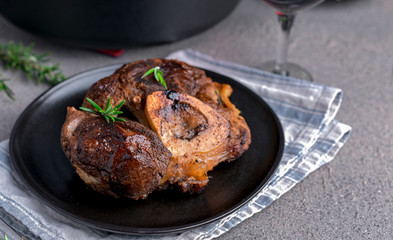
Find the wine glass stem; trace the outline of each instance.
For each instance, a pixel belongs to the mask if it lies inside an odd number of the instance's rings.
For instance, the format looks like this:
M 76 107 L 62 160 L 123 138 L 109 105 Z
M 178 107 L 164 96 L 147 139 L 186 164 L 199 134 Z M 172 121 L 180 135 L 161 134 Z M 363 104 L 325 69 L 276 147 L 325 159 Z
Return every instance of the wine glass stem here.
M 289 75 L 286 64 L 287 63 L 287 59 L 289 40 L 290 31 L 292 27 L 295 17 L 295 15 L 288 15 L 280 13 L 277 13 L 280 29 L 278 39 L 278 43 L 276 59 L 275 68 L 274 66 L 273 72 L 279 74 L 287 76 Z

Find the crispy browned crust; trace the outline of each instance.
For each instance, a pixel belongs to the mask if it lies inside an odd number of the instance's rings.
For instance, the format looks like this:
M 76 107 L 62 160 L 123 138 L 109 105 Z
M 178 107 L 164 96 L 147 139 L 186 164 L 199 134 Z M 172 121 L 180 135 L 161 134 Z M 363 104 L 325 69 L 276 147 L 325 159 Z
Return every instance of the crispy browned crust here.
M 117 122 L 113 124 L 107 123 L 102 117 L 88 116 L 73 108 L 68 109 L 67 119 L 62 131 L 62 145 L 65 152 L 81 178 L 94 189 L 99 192 L 117 197 L 122 196 L 135 199 L 144 198 L 150 193 L 158 187 L 164 174 L 166 173 L 167 167 L 171 154 L 165 147 L 154 132 L 140 124 L 136 122 L 128 120 L 123 123 Z M 71 134 L 68 131 L 68 126 L 73 125 L 74 121 L 78 125 Z

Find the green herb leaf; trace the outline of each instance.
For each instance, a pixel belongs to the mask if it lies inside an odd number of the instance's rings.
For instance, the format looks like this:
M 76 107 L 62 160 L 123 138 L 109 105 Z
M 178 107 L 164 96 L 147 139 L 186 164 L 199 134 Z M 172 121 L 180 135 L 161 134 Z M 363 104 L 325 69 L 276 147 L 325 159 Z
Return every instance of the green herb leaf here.
M 155 68 L 153 68 L 149 70 L 141 77 L 143 78 L 149 75 L 155 71 Z
M 121 118 L 115 117 L 113 117 L 115 121 L 125 122 L 126 120 Z
M 111 98 L 109 97 L 106 104 L 105 111 L 106 112 L 107 112 L 111 109 L 109 108 L 112 108 L 112 105 L 110 104 L 111 102 Z
M 115 111 L 110 113 L 112 114 L 110 115 L 119 115 L 123 113 L 122 111 Z
M 88 108 L 82 107 L 78 108 L 81 110 L 95 114 L 100 114 L 98 112 Z
M 115 110 L 116 110 L 120 109 L 125 102 L 125 100 L 124 100 L 118 104 L 114 109 Z
M 7 81 L 10 79 L 0 79 L 0 91 L 4 91 L 7 95 L 8 97 L 14 101 L 15 101 L 15 99 L 13 91 L 6 85 L 5 81 Z M 1 74 L 0 76 L 1 78 Z
M 87 101 L 95 108 L 96 108 L 96 109 L 100 114 L 104 113 L 104 112 L 101 107 L 97 104 L 91 99 L 90 98 L 86 98 Z
M 121 122 L 125 122 L 126 120 L 121 118 L 115 117 L 118 115 L 123 113 L 122 111 L 118 111 L 125 102 L 125 100 L 122 100 L 114 109 L 111 103 L 111 98 L 109 97 L 106 103 L 105 110 L 105 111 L 97 104 L 91 99 L 90 98 L 86 98 L 86 99 L 95 109 L 96 110 L 84 107 L 79 107 L 80 110 L 84 111 L 98 115 L 100 115 L 109 123 L 117 121 Z
M 105 115 L 103 115 L 105 119 L 108 123 L 110 123 L 109 116 Z
M 166 89 L 168 89 L 165 81 L 162 75 L 163 75 L 163 72 L 161 71 L 159 66 L 157 66 L 155 67 L 150 69 L 144 74 L 143 74 L 142 78 L 143 78 L 153 73 L 154 73 L 154 76 L 156 80 L 162 84 L 165 88 Z

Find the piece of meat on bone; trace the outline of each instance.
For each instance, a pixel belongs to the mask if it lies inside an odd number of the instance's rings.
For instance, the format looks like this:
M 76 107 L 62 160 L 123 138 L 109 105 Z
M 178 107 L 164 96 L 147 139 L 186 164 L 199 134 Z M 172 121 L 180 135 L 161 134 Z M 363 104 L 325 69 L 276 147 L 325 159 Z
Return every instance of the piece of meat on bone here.
M 178 143 L 194 143 L 208 132 L 214 130 L 207 119 L 205 111 L 208 107 L 198 108 L 193 102 L 180 104 L 178 110 L 170 112 L 176 117 L 167 116 L 168 124 L 164 132 L 160 132 L 146 112 L 149 107 L 146 103 L 149 96 L 168 97 L 158 93 L 165 91 L 164 86 L 156 80 L 152 74 L 142 79 L 143 74 L 150 69 L 159 66 L 164 78 L 169 89 L 187 98 L 193 97 L 201 101 L 197 105 L 202 106 L 202 104 L 209 107 L 218 115 L 221 123 L 226 122 L 222 126 L 227 126 L 227 134 L 224 141 L 220 141 L 220 146 L 203 151 L 194 151 L 197 147 L 191 144 L 187 144 L 190 154 L 177 154 L 180 152 L 184 153 L 184 146 L 175 144 L 169 145 L 169 141 L 164 141 L 164 145 L 171 150 L 173 155 L 170 159 L 165 173 L 158 188 L 162 189 L 171 185 L 180 186 L 183 192 L 200 192 L 208 181 L 207 172 L 211 170 L 222 161 L 231 161 L 237 159 L 248 149 L 251 142 L 251 135 L 250 130 L 244 118 L 240 115 L 240 111 L 228 100 L 232 93 L 231 85 L 213 82 L 211 78 L 207 77 L 204 71 L 177 60 L 155 59 L 148 59 L 134 62 L 124 65 L 113 74 L 100 80 L 91 86 L 86 95 L 104 108 L 107 98 L 111 97 L 113 105 L 117 105 L 121 100 L 126 99 L 125 107 L 137 118 L 138 122 L 155 131 L 159 135 L 163 135 L 166 130 L 171 133 Z M 93 108 L 85 99 L 82 105 L 86 107 Z M 166 105 L 172 106 L 173 102 L 167 100 Z
M 166 174 L 163 181 L 180 186 L 183 192 L 198 192 L 204 188 L 208 181 L 208 177 L 207 172 L 213 169 L 217 164 L 230 158 L 231 152 L 227 147 L 230 126 L 228 120 L 208 105 L 197 99 L 191 96 L 171 91 L 159 91 L 153 93 L 147 97 L 145 113 L 151 127 L 158 135 L 166 147 L 171 151 L 172 155 Z
M 75 168 L 77 173 L 85 183 L 98 192 L 116 197 L 121 196 L 134 199 L 144 199 L 159 186 L 166 172 L 171 154 L 165 147 L 154 132 L 142 125 L 136 122 L 128 120 L 125 122 L 107 123 L 102 117 L 86 114 L 70 106 L 67 110 L 66 121 L 63 126 L 61 134 L 61 144 L 67 157 Z

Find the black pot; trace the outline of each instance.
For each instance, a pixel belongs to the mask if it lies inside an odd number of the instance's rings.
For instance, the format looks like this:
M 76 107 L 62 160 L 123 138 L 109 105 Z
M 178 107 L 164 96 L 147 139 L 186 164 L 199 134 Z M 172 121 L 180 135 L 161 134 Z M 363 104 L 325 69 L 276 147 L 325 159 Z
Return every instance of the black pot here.
M 11 22 L 23 29 L 46 38 L 82 47 L 114 49 L 125 47 L 163 43 L 176 41 L 198 33 L 217 23 L 232 11 L 240 0 L 111 0 L 33 0 L 0 0 L 0 13 Z

